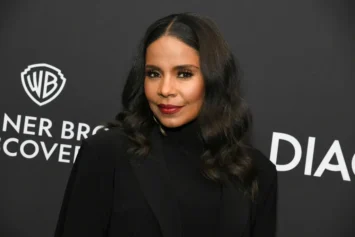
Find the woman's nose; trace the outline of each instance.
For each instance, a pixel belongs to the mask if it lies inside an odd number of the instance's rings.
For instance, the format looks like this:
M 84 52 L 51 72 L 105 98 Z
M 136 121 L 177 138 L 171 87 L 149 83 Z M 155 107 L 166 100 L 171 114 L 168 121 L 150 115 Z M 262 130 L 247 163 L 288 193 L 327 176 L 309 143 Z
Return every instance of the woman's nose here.
M 175 88 L 174 81 L 172 77 L 165 77 L 161 79 L 160 82 L 158 90 L 158 94 L 164 97 L 166 97 L 170 96 L 175 95 Z

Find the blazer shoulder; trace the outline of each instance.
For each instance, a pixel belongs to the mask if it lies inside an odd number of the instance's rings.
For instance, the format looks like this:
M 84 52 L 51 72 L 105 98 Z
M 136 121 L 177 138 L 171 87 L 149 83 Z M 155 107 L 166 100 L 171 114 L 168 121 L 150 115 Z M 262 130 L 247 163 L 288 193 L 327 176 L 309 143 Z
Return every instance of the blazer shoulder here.
M 249 153 L 253 161 L 253 162 L 257 169 L 259 173 L 261 173 L 264 177 L 266 176 L 271 178 L 276 176 L 277 174 L 277 172 L 275 164 L 271 162 L 269 158 L 266 155 L 256 148 L 251 148 L 249 151 Z
M 276 165 L 270 161 L 270 159 L 259 150 L 253 147 L 250 151 L 250 155 L 257 171 L 257 179 L 259 187 L 259 191 L 264 194 L 270 192 L 270 190 L 274 190 L 277 189 L 278 183 L 278 175 L 276 167 Z
M 93 149 L 107 152 L 112 150 L 113 149 L 118 150 L 116 149 L 121 149 L 125 148 L 128 140 L 127 136 L 124 133 L 120 128 L 116 127 L 107 130 L 101 129 L 103 130 L 99 130 L 96 134 L 92 135 L 85 139 L 83 139 L 83 143 L 85 143 L 90 147 Z
M 122 143 L 125 138 L 126 140 L 126 137 L 121 129 L 117 127 L 115 127 L 107 130 L 101 129 L 96 133 L 82 140 L 91 145 L 95 146 L 106 145 L 113 143 Z

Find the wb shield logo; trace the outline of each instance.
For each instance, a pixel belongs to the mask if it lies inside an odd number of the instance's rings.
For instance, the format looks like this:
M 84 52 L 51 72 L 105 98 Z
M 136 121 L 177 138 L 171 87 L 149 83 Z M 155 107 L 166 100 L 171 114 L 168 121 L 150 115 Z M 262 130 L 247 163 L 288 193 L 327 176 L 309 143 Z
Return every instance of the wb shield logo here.
M 53 66 L 43 63 L 39 64 L 34 64 L 27 67 L 21 74 L 22 84 L 27 94 L 34 102 L 40 106 L 47 104 L 52 101 L 60 94 L 63 89 L 65 85 L 66 80 L 63 75 L 59 69 Z

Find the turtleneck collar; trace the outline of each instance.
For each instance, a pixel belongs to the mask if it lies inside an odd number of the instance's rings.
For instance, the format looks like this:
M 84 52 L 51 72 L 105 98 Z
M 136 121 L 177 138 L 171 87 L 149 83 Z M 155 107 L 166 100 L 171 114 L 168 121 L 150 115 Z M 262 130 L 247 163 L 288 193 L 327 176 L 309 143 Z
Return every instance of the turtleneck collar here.
M 197 120 L 196 119 L 192 121 L 191 121 L 188 123 L 181 126 L 172 128 L 168 127 L 166 127 L 163 125 L 161 125 L 161 126 L 166 133 L 166 136 L 175 136 L 173 135 L 179 136 L 184 134 L 189 135 L 195 135 L 197 136 L 199 132 L 199 128 Z
M 203 144 L 200 135 L 200 128 L 197 119 L 194 119 L 194 120 L 188 123 L 178 127 L 173 128 L 169 128 L 162 125 L 160 125 L 165 132 L 166 135 L 164 135 L 160 132 L 162 136 L 164 143 L 168 143 L 170 145 L 178 145 L 178 146 L 187 150 L 191 150 L 200 152 L 203 147 Z

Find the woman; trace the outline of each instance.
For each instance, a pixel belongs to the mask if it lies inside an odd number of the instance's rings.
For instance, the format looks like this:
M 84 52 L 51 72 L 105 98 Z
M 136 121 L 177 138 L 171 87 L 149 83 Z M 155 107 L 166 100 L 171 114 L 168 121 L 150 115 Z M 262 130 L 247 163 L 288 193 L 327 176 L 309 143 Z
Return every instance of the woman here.
M 103 131 L 83 141 L 68 182 L 55 234 L 56 237 L 147 236 L 162 236 L 166 237 L 211 236 L 235 237 L 242 236 L 264 237 L 275 236 L 276 214 L 277 175 L 275 167 L 264 155 L 253 147 L 248 140 L 251 121 L 246 104 L 240 94 L 240 81 L 232 53 L 214 23 L 208 18 L 189 13 L 170 15 L 154 22 L 147 30 L 138 49 L 138 53 L 125 85 L 122 98 L 124 109 L 117 116 L 114 122 L 108 125 L 108 131 Z

